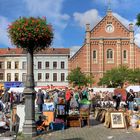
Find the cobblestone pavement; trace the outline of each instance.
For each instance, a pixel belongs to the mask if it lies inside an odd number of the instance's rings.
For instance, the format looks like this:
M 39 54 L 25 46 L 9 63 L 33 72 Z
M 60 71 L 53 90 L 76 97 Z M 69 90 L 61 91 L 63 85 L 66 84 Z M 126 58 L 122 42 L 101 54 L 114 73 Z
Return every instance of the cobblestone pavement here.
M 128 130 L 124 129 L 113 129 L 104 127 L 103 124 L 100 124 L 97 122 L 95 120 L 91 127 L 86 126 L 81 128 L 79 127 L 72 127 L 64 130 L 51 132 L 44 135 L 40 136 L 34 139 L 37 140 L 110 140 L 140 140 L 140 130 L 132 130 L 130 127 Z

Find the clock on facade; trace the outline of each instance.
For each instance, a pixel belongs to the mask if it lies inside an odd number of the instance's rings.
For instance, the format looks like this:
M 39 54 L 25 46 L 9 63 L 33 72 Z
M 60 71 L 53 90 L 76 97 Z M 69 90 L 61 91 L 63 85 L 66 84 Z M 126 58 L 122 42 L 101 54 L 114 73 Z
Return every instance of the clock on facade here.
M 107 25 L 105 30 L 107 31 L 105 32 L 111 33 L 115 30 L 114 29 L 113 25 L 109 24 L 110 25 Z

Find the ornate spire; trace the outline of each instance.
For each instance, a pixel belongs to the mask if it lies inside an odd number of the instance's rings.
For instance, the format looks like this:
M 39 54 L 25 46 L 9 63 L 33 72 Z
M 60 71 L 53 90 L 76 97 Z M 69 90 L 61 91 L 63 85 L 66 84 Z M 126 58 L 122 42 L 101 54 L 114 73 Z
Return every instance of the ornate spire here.
M 111 15 L 112 14 L 111 5 L 111 0 L 107 0 L 107 15 Z
M 111 11 L 111 0 L 106 0 L 108 1 L 107 4 L 107 8 L 108 6 L 107 11 Z

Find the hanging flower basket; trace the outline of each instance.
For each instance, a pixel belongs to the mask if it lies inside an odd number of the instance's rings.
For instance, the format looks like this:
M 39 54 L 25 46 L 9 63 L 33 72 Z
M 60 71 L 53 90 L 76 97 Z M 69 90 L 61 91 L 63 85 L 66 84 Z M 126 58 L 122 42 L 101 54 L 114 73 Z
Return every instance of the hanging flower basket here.
M 53 34 L 51 25 L 47 24 L 47 22 L 45 18 L 36 18 L 32 17 L 26 18 L 27 17 L 24 17 L 20 18 L 15 21 L 10 25 L 9 24 L 8 30 L 9 36 L 11 39 L 12 44 L 16 45 L 18 48 L 22 48 L 28 51 L 36 51 L 44 49 L 50 46 L 53 38 Z

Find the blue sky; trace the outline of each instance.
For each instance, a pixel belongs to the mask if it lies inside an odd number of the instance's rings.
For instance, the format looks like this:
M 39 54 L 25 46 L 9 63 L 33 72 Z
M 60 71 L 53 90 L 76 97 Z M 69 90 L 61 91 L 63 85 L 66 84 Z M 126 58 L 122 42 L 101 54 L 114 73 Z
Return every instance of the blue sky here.
M 54 33 L 55 34 L 52 46 L 57 48 L 60 47 L 71 48 L 73 53 L 83 45 L 85 33 L 85 26 L 86 22 L 91 24 L 91 28 L 95 26 L 106 14 L 107 9 L 108 5 L 108 0 L 0 0 L 0 46 L 1 48 L 8 47 L 13 47 L 8 36 L 7 32 L 7 28 L 10 23 L 15 20 L 20 16 L 35 16 L 35 17 L 39 16 L 41 17 L 46 16 L 48 22 L 52 24 L 53 25 Z M 136 17 L 140 10 L 139 5 L 140 7 L 140 0 L 110 0 L 111 2 L 111 8 L 115 16 L 121 20 L 126 27 L 131 22 L 135 25 L 136 21 Z M 140 30 L 139 28 L 135 26 L 135 42 L 140 45 Z

